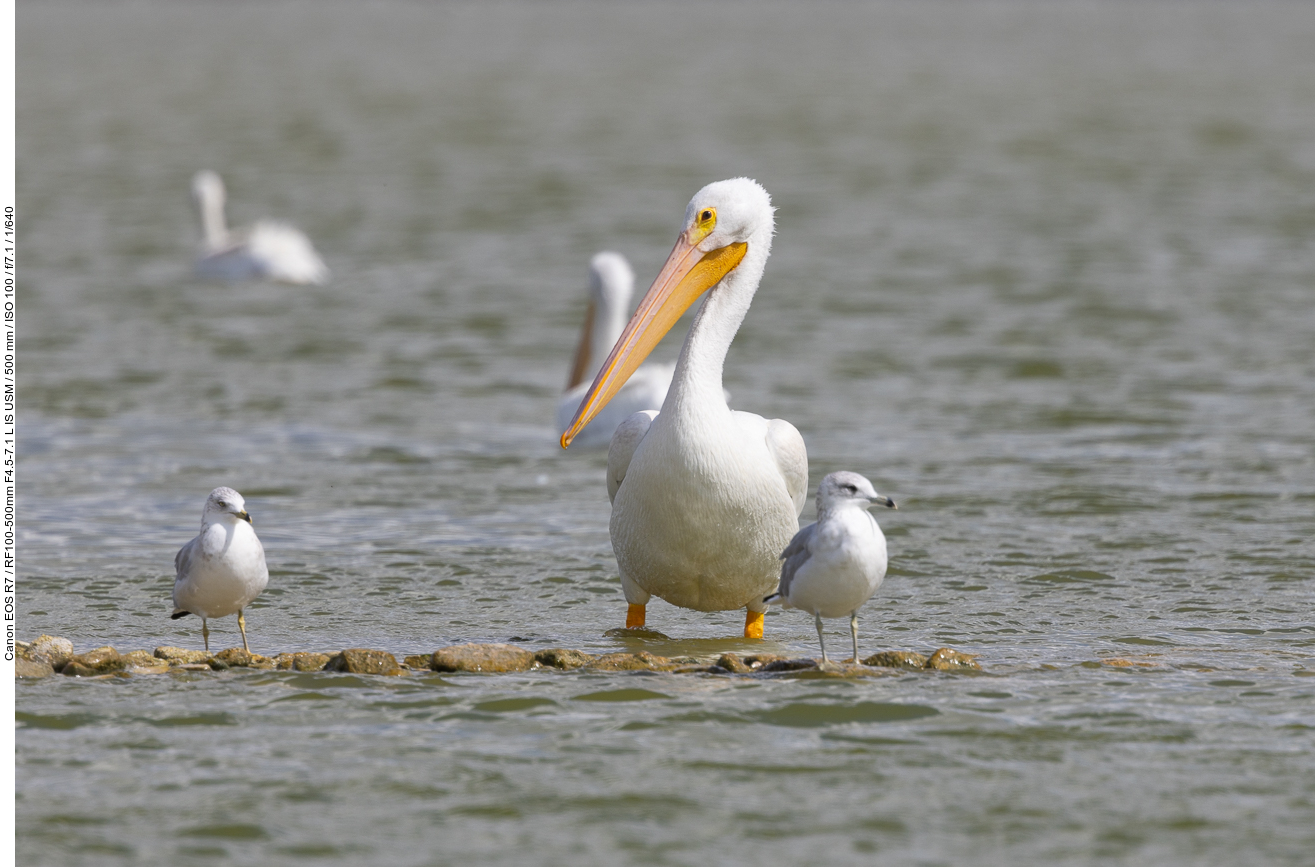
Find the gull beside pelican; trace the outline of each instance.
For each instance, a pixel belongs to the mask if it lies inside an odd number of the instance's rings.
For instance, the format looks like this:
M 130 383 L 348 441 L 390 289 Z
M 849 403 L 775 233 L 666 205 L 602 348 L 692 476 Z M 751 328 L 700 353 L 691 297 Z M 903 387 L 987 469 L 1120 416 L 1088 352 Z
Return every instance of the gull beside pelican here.
M 241 495 L 230 487 L 219 487 L 210 492 L 204 507 L 200 533 L 180 549 L 175 557 L 176 579 L 173 592 L 174 609 L 171 620 L 193 614 L 201 617 L 203 638 L 207 652 L 209 632 L 206 620 L 236 614 L 244 648 L 249 651 L 243 611 L 268 585 L 268 573 L 264 553 Z
M 231 281 L 262 279 L 294 284 L 323 284 L 330 278 L 328 269 L 304 234 L 286 223 L 262 219 L 245 230 L 228 230 L 225 218 L 225 188 L 218 174 L 206 170 L 197 173 L 192 180 L 192 192 L 200 213 L 203 238 L 201 254 L 195 265 L 196 274 L 204 278 Z
M 593 256 L 590 263 L 590 289 L 583 330 L 576 350 L 566 391 L 558 401 L 556 417 L 558 434 L 566 431 L 598 371 L 624 330 L 634 283 L 633 270 L 623 255 L 605 250 Z M 617 394 L 597 416 L 575 436 L 575 442 L 588 447 L 608 444 L 619 424 L 635 412 L 661 408 L 670 385 L 674 369 L 674 364 L 648 363 L 637 369 Z
M 780 556 L 782 562 L 779 590 L 764 601 L 814 614 L 823 664 L 828 662 L 824 644 L 822 619 L 850 616 L 854 661 L 858 662 L 857 611 L 881 586 L 887 567 L 887 552 L 884 535 L 876 521 L 867 509 L 875 503 L 897 509 L 894 501 L 877 493 L 868 479 L 854 472 L 836 472 L 824 477 L 817 491 L 818 520 L 798 532 Z
M 678 606 L 704 611 L 746 609 L 744 636 L 761 639 L 766 595 L 778 586 L 779 553 L 796 533 L 806 494 L 808 472 L 805 442 L 789 422 L 730 410 L 721 384 L 724 358 L 758 288 L 769 255 L 775 215 L 768 194 L 755 180 L 739 178 L 706 185 L 690 202 L 675 247 L 591 385 L 561 443 L 564 448 L 604 408 L 685 311 L 707 293 L 685 341 L 662 410 L 634 413 L 615 430 L 609 450 L 607 483 L 612 505 L 610 533 L 628 606 L 627 627 L 644 626 L 646 604 L 654 594 Z

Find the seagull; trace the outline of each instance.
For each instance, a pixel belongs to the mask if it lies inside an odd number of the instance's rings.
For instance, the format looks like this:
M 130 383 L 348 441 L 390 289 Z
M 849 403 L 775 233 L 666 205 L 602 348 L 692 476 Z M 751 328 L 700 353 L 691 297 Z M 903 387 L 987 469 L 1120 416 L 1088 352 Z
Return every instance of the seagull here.
M 828 474 L 820 483 L 816 499 L 818 520 L 798 532 L 780 556 L 782 561 L 779 590 L 763 601 L 814 613 L 824 666 L 828 663 L 823 636 L 823 617 L 834 618 L 849 615 L 855 663 L 858 659 L 858 610 L 881 586 L 887 567 L 887 550 L 884 536 L 879 526 L 867 509 L 876 504 L 897 508 L 893 500 L 877 493 L 869 480 L 858 473 L 844 471 Z
M 599 369 L 624 329 L 634 285 L 634 274 L 627 260 L 619 253 L 603 251 L 592 257 L 590 264 L 590 290 L 583 331 L 576 350 L 566 390 L 558 401 L 556 418 L 559 435 L 566 430 Z M 635 412 L 661 408 L 670 385 L 675 364 L 648 363 L 639 368 L 603 411 L 576 436 L 575 441 L 585 446 L 607 445 L 618 425 Z
M 561 441 L 563 448 L 618 394 L 630 376 L 687 309 L 707 293 L 679 355 L 671 386 L 660 411 L 648 410 L 631 415 L 614 432 L 608 454 L 607 482 L 612 508 L 609 530 L 628 607 L 626 627 L 644 627 L 647 603 L 654 594 L 677 606 L 703 611 L 746 609 L 744 637 L 762 638 L 766 595 L 778 585 L 779 553 L 795 533 L 806 496 L 808 472 L 805 443 L 791 423 L 729 409 L 722 385 L 722 363 L 759 285 L 769 255 L 775 215 L 767 192 L 754 179 L 736 178 L 707 185 L 691 199 L 674 249 L 594 380 Z
M 263 548 L 254 531 L 251 517 L 246 511 L 243 497 L 231 487 L 219 487 L 210 492 L 204 507 L 200 533 L 180 549 L 175 557 L 176 577 L 173 593 L 174 610 L 170 618 L 175 620 L 191 614 L 201 617 L 203 638 L 208 652 L 208 619 L 237 614 L 244 647 L 249 653 L 243 609 L 265 589 L 268 583 L 268 573 Z
M 231 281 L 264 279 L 293 284 L 323 284 L 330 278 L 328 269 L 304 234 L 286 223 L 262 219 L 245 230 L 228 230 L 224 214 L 225 188 L 217 172 L 206 170 L 197 173 L 192 180 L 192 193 L 199 209 L 203 235 L 202 252 L 195 265 L 196 274 L 204 278 Z

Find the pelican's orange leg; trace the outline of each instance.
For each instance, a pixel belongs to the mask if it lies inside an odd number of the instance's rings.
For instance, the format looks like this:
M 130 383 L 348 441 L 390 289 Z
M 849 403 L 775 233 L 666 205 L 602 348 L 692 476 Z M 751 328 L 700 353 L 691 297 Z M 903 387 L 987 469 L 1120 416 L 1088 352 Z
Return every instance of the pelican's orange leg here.
M 626 628 L 632 628 L 643 627 L 645 624 L 646 606 L 641 604 L 635 604 L 631 603 L 628 607 L 626 622 Z
M 763 638 L 765 613 L 748 610 L 746 616 L 744 631 L 744 638 L 760 639 Z

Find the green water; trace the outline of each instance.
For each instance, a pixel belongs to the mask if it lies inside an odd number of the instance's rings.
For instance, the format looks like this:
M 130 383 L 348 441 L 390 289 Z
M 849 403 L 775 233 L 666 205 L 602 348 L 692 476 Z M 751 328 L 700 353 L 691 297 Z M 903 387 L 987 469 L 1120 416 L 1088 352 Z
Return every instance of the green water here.
M 375 647 L 406 655 L 468 640 L 710 656 L 729 650 L 813 654 L 816 638 L 805 614 L 771 612 L 761 644 L 739 640 L 741 618 L 650 605 L 649 622 L 671 641 L 608 638 L 625 613 L 608 537 L 603 453 L 557 449 L 551 422 L 582 314 L 587 257 L 605 247 L 627 254 L 644 286 L 666 258 L 689 196 L 710 180 L 749 174 L 773 193 L 779 229 L 762 287 L 725 366 L 733 406 L 793 421 L 808 443 L 813 486 L 828 470 L 859 470 L 901 506 L 881 516 L 893 563 L 886 584 L 862 612 L 863 650 L 956 648 L 979 655 L 987 675 L 898 674 L 865 680 L 605 673 L 383 678 L 255 671 L 18 683 L 18 861 L 24 865 L 561 864 L 1310 864 L 1315 847 L 1315 43 L 1315 8 L 1300 3 L 726 3 L 137 3 L 20 3 L 17 100 L 20 234 L 20 638 L 62 634 L 78 647 L 201 646 L 197 622 L 168 620 L 173 552 L 195 532 L 206 492 L 222 483 L 242 490 L 269 555 L 271 586 L 246 615 L 257 652 Z M 203 166 L 225 175 L 234 223 L 279 216 L 307 230 L 335 273 L 327 288 L 199 284 L 188 273 L 197 238 L 187 182 Z M 239 643 L 232 618 L 211 624 L 217 647 Z M 674 358 L 683 325 L 655 353 Z

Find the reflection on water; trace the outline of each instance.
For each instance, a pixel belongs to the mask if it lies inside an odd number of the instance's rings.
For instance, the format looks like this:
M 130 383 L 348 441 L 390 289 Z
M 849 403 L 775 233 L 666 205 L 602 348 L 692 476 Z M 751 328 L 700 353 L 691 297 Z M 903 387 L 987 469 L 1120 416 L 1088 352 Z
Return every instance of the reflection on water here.
M 734 406 L 794 421 L 808 441 L 814 483 L 830 470 L 859 470 L 902 504 L 882 520 L 892 554 L 891 576 L 863 614 L 863 649 L 956 647 L 980 655 L 987 676 L 903 674 L 860 681 L 586 673 L 405 678 L 238 672 L 19 684 L 19 859 L 23 864 L 564 863 L 870 863 L 875 852 L 896 863 L 1303 863 L 1312 849 L 1312 523 L 1315 411 L 1314 13 L 1298 4 L 993 4 L 506 4 L 22 6 L 17 132 L 22 223 L 20 636 L 64 634 L 79 648 L 197 644 L 196 628 L 168 621 L 172 553 L 194 533 L 205 493 L 222 483 L 243 491 L 268 552 L 272 585 L 247 614 L 252 647 L 261 652 L 367 646 L 408 654 L 468 640 L 711 657 L 730 650 L 810 653 L 816 639 L 807 616 L 772 612 L 762 645 L 737 639 L 738 619 L 653 605 L 649 623 L 671 639 L 607 637 L 625 615 L 608 539 L 602 452 L 556 448 L 551 416 L 574 349 L 588 258 L 605 247 L 628 255 L 642 284 L 657 273 L 693 191 L 722 176 L 756 176 L 774 196 L 779 229 L 763 285 L 725 366 Z M 189 271 L 197 236 L 186 184 L 201 166 L 225 174 L 234 224 L 275 213 L 306 229 L 335 275 L 326 288 L 200 284 Z M 219 647 L 239 642 L 232 619 L 211 623 Z M 655 354 L 674 358 L 683 326 Z

